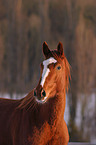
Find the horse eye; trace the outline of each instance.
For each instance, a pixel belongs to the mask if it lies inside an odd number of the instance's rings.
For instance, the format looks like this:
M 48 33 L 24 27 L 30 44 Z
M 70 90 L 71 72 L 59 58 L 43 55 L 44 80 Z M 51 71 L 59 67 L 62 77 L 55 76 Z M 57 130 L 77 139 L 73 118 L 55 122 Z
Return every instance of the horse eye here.
M 58 65 L 57 70 L 60 70 L 62 68 L 59 66 Z

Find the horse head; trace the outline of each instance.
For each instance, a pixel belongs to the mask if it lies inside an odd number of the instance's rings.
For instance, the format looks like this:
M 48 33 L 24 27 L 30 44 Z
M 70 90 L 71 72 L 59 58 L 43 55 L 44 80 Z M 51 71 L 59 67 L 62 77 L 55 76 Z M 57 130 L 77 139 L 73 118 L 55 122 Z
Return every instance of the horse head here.
M 41 64 L 41 73 L 39 82 L 37 86 L 34 90 L 34 95 L 36 99 L 37 102 L 39 103 L 43 103 L 47 102 L 47 100 L 53 97 L 60 92 L 65 89 L 68 83 L 69 77 L 68 79 L 69 75 L 69 65 L 67 60 L 64 54 L 63 47 L 62 43 L 60 41 L 59 43 L 56 50 L 53 50 L 51 51 L 48 46 L 46 42 L 44 42 L 43 45 L 43 51 L 45 58 L 45 59 Z

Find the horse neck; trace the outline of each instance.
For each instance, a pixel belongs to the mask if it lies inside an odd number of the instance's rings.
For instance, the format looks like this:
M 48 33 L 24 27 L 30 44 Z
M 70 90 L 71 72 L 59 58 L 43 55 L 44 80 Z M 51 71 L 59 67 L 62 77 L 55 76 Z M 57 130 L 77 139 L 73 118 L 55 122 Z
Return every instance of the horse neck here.
M 60 108 L 61 112 L 63 112 L 64 115 L 66 101 L 65 88 L 64 83 L 60 83 L 57 87 L 56 90 L 56 94 L 57 98 L 56 96 L 57 102 L 58 106 L 57 104 L 58 107 L 60 104 L 61 108 L 60 106 L 61 110 Z
M 64 115 L 65 107 L 66 98 L 65 97 L 65 92 L 63 89 L 61 92 L 57 92 L 56 96 L 54 98 L 53 105 L 54 109 L 53 109 L 55 114 L 57 117 L 61 117 L 61 119 Z
M 38 116 L 39 123 L 40 123 L 41 120 L 41 125 L 42 124 L 47 121 L 52 127 L 53 128 L 55 127 L 53 126 L 58 126 L 58 125 L 61 121 L 62 120 L 64 119 L 65 101 L 65 94 L 63 89 L 62 92 L 56 93 L 54 97 L 49 99 L 48 102 L 47 102 L 44 104 L 40 104 L 38 107 L 39 112 L 38 113 L 36 116 Z M 40 118 L 44 118 L 42 119 L 40 120 Z
M 66 101 L 65 90 L 65 88 L 63 84 L 62 84 L 58 86 L 57 85 L 56 92 L 56 93 L 54 97 L 53 96 L 53 100 L 50 99 L 50 100 L 52 104 L 51 107 L 52 105 L 52 110 L 51 108 L 52 112 L 53 124 L 55 125 L 61 122 L 61 120 L 64 120 L 64 114 Z

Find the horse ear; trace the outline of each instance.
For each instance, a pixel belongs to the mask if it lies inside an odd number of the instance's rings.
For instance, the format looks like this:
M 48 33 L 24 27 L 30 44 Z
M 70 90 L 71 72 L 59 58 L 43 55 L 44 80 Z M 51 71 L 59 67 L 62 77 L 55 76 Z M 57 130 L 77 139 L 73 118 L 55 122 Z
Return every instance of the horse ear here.
M 48 57 L 51 52 L 49 48 L 47 43 L 45 41 L 43 44 L 43 52 L 46 58 L 47 57 Z
M 61 56 L 64 54 L 63 48 L 63 44 L 60 42 L 59 41 L 57 48 L 58 51 Z

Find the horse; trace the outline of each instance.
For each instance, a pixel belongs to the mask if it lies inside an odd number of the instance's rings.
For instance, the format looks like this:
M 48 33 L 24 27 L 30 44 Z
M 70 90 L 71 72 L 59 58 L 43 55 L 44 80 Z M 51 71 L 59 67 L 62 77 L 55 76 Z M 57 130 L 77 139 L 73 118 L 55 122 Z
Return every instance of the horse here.
M 41 70 L 40 79 L 37 86 L 31 91 L 24 98 L 16 100 L 0 98 L 0 145 L 67 145 L 69 140 L 69 136 L 67 126 L 64 120 L 64 115 L 66 99 L 65 94 L 66 96 L 66 91 L 68 88 L 70 73 L 70 66 L 64 54 L 63 47 L 63 45 L 60 41 L 58 44 L 57 49 L 51 50 L 49 49 L 48 45 L 45 41 L 43 44 L 43 51 L 45 58 L 43 62 L 41 64 Z

